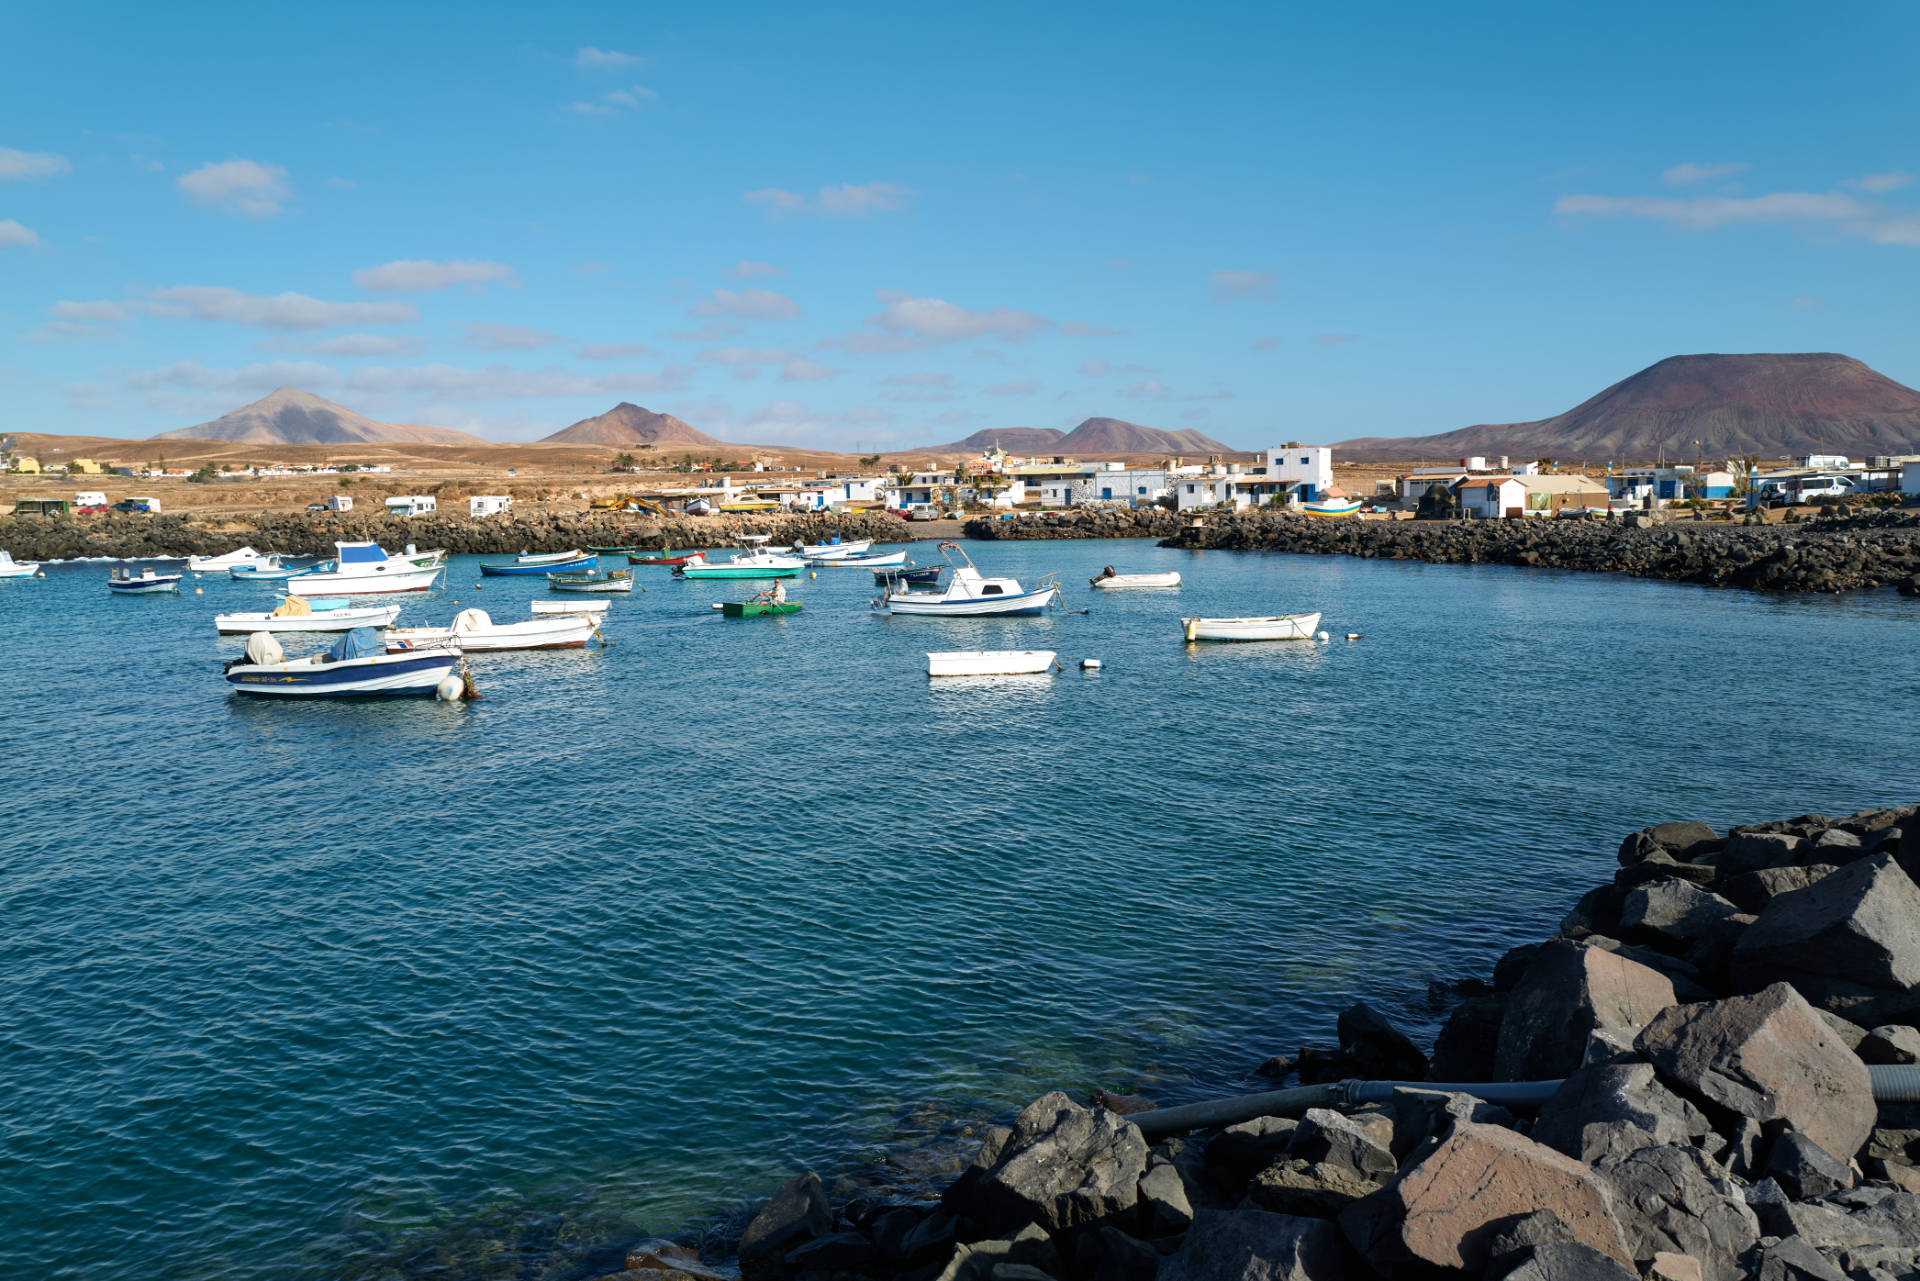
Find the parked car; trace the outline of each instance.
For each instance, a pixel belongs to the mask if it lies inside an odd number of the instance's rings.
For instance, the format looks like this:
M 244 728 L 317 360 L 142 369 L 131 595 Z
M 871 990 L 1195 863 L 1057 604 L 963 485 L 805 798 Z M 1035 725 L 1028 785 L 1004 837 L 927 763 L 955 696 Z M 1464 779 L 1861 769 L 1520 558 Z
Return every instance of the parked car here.
M 315 502 L 307 505 L 306 510 L 308 514 L 324 513 L 329 510 L 326 502 Z
M 909 507 L 907 519 L 914 521 L 932 521 L 940 519 L 940 514 L 932 505 L 920 504 Z
M 106 505 L 102 504 L 96 505 L 90 504 L 76 508 L 76 513 L 84 515 L 91 514 L 105 514 L 109 509 Z
M 130 497 L 113 504 L 112 511 L 124 513 L 158 513 L 161 507 L 157 499 L 141 497 Z

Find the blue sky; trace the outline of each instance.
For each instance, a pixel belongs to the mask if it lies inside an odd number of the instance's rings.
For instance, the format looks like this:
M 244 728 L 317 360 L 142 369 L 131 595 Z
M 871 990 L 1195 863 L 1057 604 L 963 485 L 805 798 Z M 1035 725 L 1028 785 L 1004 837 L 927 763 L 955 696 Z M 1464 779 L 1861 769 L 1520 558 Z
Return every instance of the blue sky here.
M 947 441 L 987 426 L 1070 426 L 1091 414 L 1206 432 L 1235 446 L 1433 432 L 1553 414 L 1665 355 L 1698 351 L 1841 351 L 1916 385 L 1916 263 L 1920 263 L 1920 91 L 1911 72 L 1920 7 L 1884 5 L 880 5 L 91 6 L 12 5 L 0 67 L 0 429 L 139 437 L 194 424 L 290 383 L 382 419 L 460 427 L 497 439 L 534 439 L 626 398 L 730 440 L 873 450 Z

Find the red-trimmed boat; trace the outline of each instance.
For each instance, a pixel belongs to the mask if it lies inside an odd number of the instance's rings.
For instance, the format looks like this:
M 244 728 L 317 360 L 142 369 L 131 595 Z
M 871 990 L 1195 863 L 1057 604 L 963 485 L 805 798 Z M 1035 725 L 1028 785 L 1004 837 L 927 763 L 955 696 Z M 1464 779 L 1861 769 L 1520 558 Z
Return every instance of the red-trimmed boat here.
M 696 552 L 674 556 L 662 551 L 662 553 L 628 554 L 627 561 L 630 566 L 654 566 L 675 568 L 689 564 L 705 564 L 704 552 Z

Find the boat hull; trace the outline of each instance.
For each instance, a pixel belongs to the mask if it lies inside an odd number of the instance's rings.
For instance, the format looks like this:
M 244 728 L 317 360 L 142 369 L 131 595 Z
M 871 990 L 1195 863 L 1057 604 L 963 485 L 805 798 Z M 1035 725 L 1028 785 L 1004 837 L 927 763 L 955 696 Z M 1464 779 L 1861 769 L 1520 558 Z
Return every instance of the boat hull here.
M 1055 664 L 1056 651 L 973 651 L 927 652 L 928 675 L 932 677 L 955 676 L 1027 675 L 1049 672 Z
M 1349 502 L 1312 501 L 1304 504 L 1302 510 L 1306 515 L 1316 517 L 1334 517 L 1354 515 L 1358 513 L 1361 503 L 1357 500 Z
M 383 628 L 391 625 L 401 611 L 401 605 L 391 605 L 351 609 L 317 611 L 309 615 L 276 616 L 270 613 L 241 613 L 217 615 L 215 621 L 219 634 L 250 634 L 260 631 L 279 633 L 309 633 L 344 632 L 359 627 Z
M 685 565 L 699 558 L 700 552 L 679 556 L 657 555 L 642 555 L 628 554 L 627 561 L 630 566 L 656 566 L 673 568 Z
M 308 660 L 261 666 L 242 664 L 230 668 L 225 679 L 236 692 L 257 696 L 290 698 L 431 697 L 442 680 L 455 671 L 460 661 L 460 652 L 443 650 L 405 655 L 379 655 L 322 665 Z
M 1239 642 L 1312 639 L 1318 630 L 1322 615 L 1316 612 L 1308 614 L 1260 617 L 1224 618 L 1186 618 L 1181 620 L 1185 639 L 1190 643 L 1205 641 L 1218 642 Z
M 905 566 L 907 555 L 905 551 L 895 553 L 881 554 L 866 556 L 850 556 L 830 558 L 816 558 L 813 562 L 817 567 L 826 568 L 865 569 L 876 569 Z
M 40 570 L 40 563 L 16 562 L 10 565 L 0 567 L 0 578 L 31 578 Z
M 346 597 L 390 594 L 430 590 L 443 570 L 440 565 L 427 568 L 381 566 L 366 574 L 317 573 L 298 576 L 298 594 L 305 596 L 339 596 Z
M 919 583 L 937 583 L 940 579 L 945 567 L 937 565 L 907 569 L 875 569 L 875 580 L 877 584 L 885 584 L 891 582 Z
M 567 560 L 524 563 L 516 562 L 481 562 L 479 566 L 481 573 L 486 576 L 533 576 L 561 572 L 591 571 L 597 568 L 598 557 L 593 554 Z
M 1047 587 L 1036 591 L 998 596 L 961 599 L 941 599 L 930 593 L 896 593 L 886 597 L 885 608 L 889 614 L 911 616 L 954 617 L 1016 616 L 1042 614 L 1057 594 L 1057 588 Z
M 532 613 L 543 615 L 584 615 L 597 616 L 605 613 L 609 607 L 610 602 L 600 601 L 564 601 L 560 602 L 546 601 L 533 601 L 530 606 Z
M 676 575 L 689 580 L 769 580 L 797 577 L 801 568 L 746 566 L 723 563 L 702 565 L 683 565 L 676 570 Z
M 109 580 L 108 586 L 112 594 L 126 596 L 178 593 L 181 575 L 159 576 L 153 579 Z
M 389 654 L 452 647 L 467 653 L 583 648 L 595 633 L 597 623 L 591 617 L 580 615 L 561 615 L 519 623 L 499 625 L 482 630 L 456 632 L 449 628 L 417 628 L 389 630 L 383 635 Z
M 299 568 L 259 568 L 243 566 L 235 566 L 228 570 L 229 578 L 238 581 L 281 581 L 310 574 L 313 567 Z
M 1182 579 L 1178 571 L 1158 574 L 1123 574 L 1090 580 L 1091 586 L 1098 589 L 1114 590 L 1160 588 L 1172 588 L 1180 586 Z
M 775 603 L 763 601 L 748 601 L 744 602 L 724 602 L 722 609 L 723 618 L 743 618 L 767 616 L 782 616 L 800 612 L 803 606 L 797 602 Z
M 548 585 L 550 591 L 570 593 L 595 594 L 625 594 L 632 592 L 634 584 L 632 578 L 618 579 L 571 580 L 550 578 Z

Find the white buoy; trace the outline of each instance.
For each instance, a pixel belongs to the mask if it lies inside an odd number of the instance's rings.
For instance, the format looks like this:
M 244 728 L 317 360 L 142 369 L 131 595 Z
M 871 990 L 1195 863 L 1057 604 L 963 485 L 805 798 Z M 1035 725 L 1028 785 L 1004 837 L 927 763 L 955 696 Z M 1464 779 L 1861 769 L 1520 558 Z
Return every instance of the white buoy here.
M 1347 633 L 1345 638 L 1349 641 L 1356 641 L 1362 638 L 1362 634 L 1358 633 Z
M 1083 670 L 1097 670 L 1103 668 L 1103 661 L 1097 658 L 1088 658 L 1082 660 L 1080 665 Z
M 204 595 L 204 589 L 200 587 L 196 587 L 194 590 L 194 594 L 199 595 Z
M 1323 630 L 1316 633 L 1316 640 L 1323 643 L 1330 640 L 1330 635 L 1327 631 Z
M 457 675 L 449 675 L 435 686 L 435 697 L 440 701 L 459 701 L 463 690 L 463 683 Z
M 724 606 L 723 603 L 715 602 L 709 607 L 713 610 L 723 610 Z

